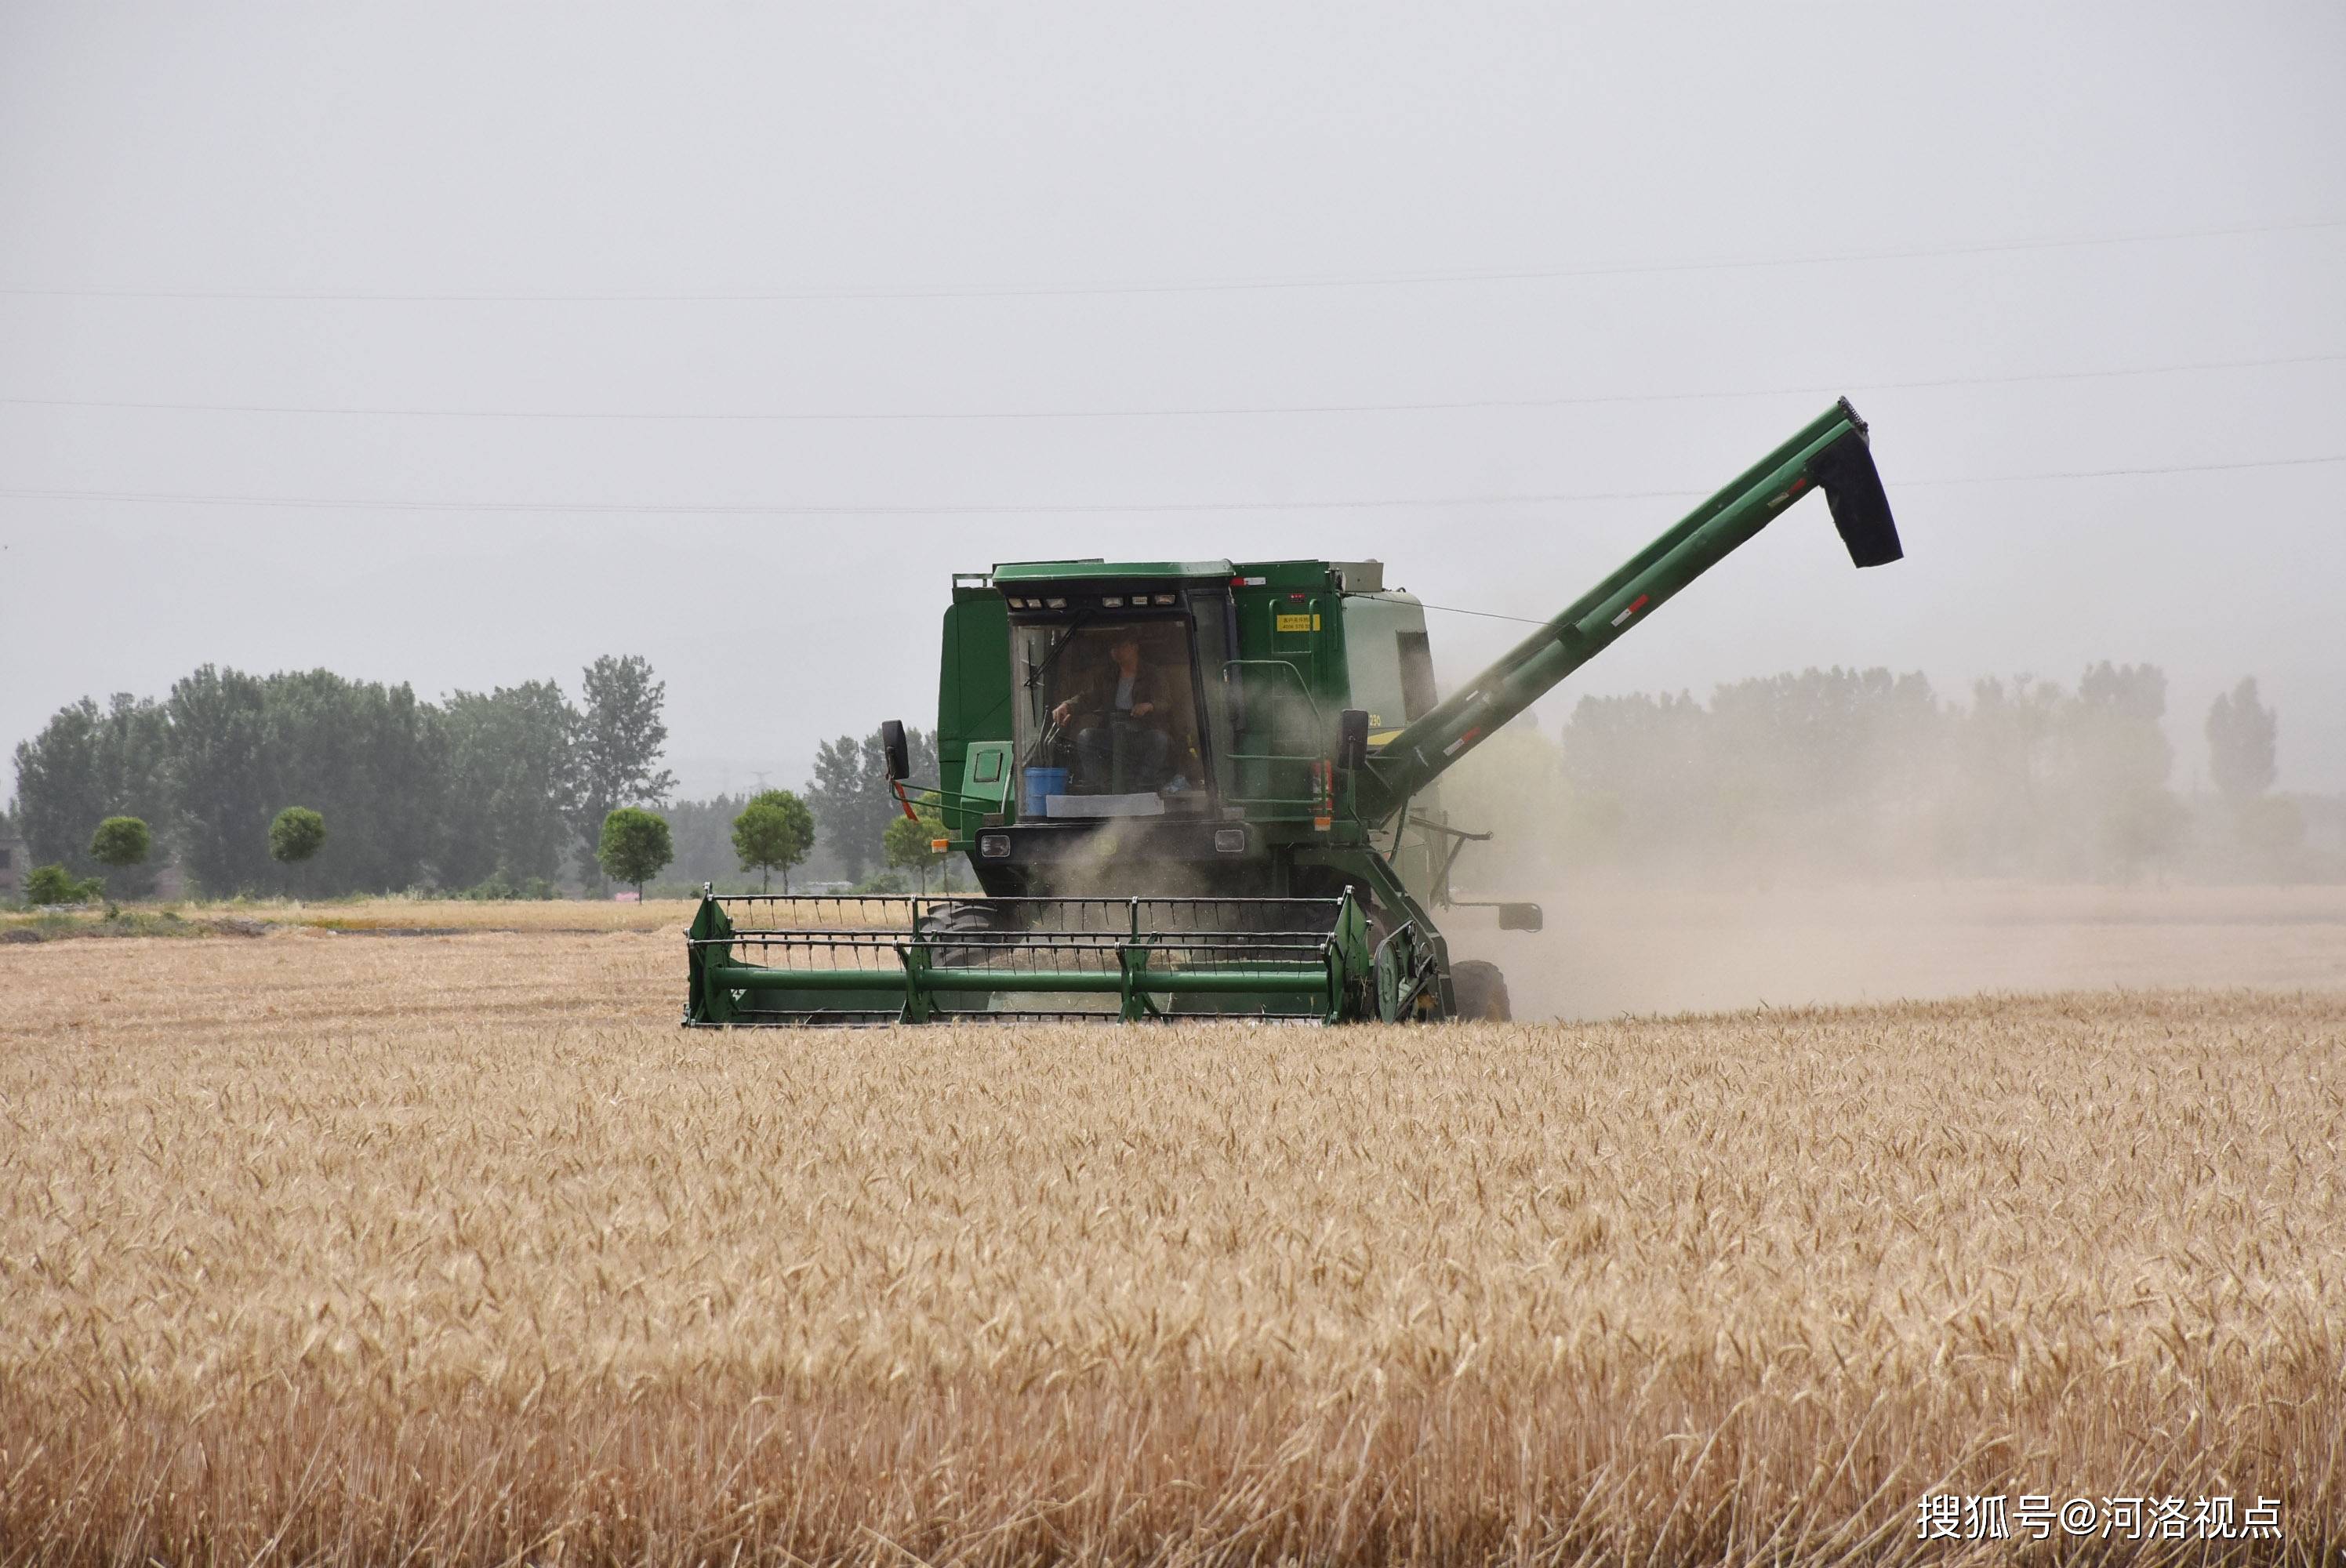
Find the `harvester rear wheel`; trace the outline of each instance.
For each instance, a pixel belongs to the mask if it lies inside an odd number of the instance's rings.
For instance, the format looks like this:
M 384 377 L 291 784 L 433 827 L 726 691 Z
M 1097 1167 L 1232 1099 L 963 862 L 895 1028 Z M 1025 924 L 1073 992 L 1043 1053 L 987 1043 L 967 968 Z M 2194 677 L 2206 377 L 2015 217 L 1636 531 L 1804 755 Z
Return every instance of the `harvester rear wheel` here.
M 1456 1005 L 1456 1015 L 1459 1020 L 1504 1022 L 1512 1020 L 1511 1000 L 1504 975 L 1496 965 L 1485 961 L 1467 960 L 1454 963 L 1452 970 L 1453 989 Z

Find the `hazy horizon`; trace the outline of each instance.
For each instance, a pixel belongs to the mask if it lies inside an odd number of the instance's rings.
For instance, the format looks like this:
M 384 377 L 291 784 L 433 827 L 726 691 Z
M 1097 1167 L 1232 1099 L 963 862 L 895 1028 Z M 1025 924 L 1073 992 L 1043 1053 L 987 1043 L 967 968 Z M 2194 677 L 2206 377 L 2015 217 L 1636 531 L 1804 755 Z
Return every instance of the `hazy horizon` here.
M 1040 555 L 1378 558 L 1430 604 L 1542 618 L 1843 391 L 1869 419 L 1909 559 L 1856 574 L 1811 500 L 1547 700 L 1544 728 L 1583 693 L 1689 689 L 1814 665 L 1922 669 L 1945 697 L 2023 670 L 2071 684 L 2089 660 L 2165 667 L 2179 788 L 2203 765 L 2199 722 L 2215 693 L 2252 674 L 2280 715 L 2280 788 L 2346 790 L 2346 15 L 2331 6 L 1919 15 L 1837 6 L 1418 12 L 1408 8 L 748 12 L 727 7 L 192 13 L 19 4 L 0 20 L 0 748 L 82 695 L 155 695 L 202 662 L 411 682 L 422 697 L 576 675 L 598 653 L 643 652 L 668 684 L 669 755 L 688 795 L 801 780 L 821 738 L 933 718 L 937 621 L 953 572 Z M 1525 628 L 1437 615 L 1436 667 L 1455 684 Z

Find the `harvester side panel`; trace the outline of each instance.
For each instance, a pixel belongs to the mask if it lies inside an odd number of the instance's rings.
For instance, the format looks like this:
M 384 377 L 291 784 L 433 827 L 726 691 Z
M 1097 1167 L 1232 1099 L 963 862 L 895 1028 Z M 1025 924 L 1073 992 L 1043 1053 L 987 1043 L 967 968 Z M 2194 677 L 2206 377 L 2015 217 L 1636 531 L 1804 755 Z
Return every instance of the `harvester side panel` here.
M 976 830 L 981 809 L 959 798 L 971 744 L 984 741 L 1009 742 L 1012 735 L 1012 697 L 1008 652 L 1008 616 L 999 593 L 957 591 L 943 619 L 936 742 L 941 782 L 947 793 L 942 802 L 942 813 L 951 838 L 965 840 Z

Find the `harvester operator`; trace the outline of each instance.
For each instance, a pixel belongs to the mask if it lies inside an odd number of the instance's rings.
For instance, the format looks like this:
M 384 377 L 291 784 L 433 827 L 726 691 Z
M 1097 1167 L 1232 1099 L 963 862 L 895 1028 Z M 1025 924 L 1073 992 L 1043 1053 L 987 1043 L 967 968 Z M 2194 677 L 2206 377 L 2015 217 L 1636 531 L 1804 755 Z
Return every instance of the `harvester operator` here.
M 1053 721 L 1064 726 L 1073 720 L 1084 722 L 1075 738 L 1080 775 L 1092 789 L 1100 789 L 1112 772 L 1117 731 L 1122 730 L 1125 759 L 1129 779 L 1146 788 L 1153 788 L 1164 773 L 1171 739 L 1161 725 L 1144 722 L 1159 708 L 1162 693 L 1158 677 L 1142 663 L 1140 642 L 1136 635 L 1118 635 L 1109 648 L 1110 661 L 1093 669 L 1052 711 Z

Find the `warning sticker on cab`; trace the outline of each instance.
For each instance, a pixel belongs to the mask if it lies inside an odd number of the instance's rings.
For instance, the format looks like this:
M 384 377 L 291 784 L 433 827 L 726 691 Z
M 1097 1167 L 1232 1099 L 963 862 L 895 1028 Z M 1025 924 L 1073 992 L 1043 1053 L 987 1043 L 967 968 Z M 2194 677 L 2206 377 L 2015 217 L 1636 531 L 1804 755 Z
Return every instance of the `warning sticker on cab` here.
M 1293 614 L 1280 613 L 1275 616 L 1275 630 L 1280 633 L 1303 632 L 1314 632 L 1320 629 L 1320 616 L 1315 614 Z

